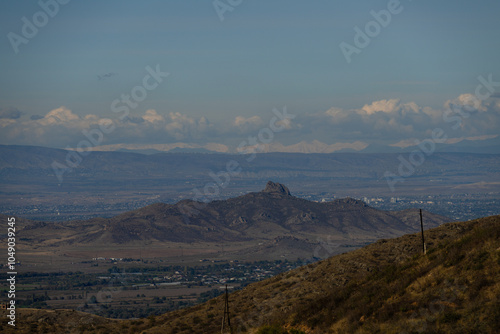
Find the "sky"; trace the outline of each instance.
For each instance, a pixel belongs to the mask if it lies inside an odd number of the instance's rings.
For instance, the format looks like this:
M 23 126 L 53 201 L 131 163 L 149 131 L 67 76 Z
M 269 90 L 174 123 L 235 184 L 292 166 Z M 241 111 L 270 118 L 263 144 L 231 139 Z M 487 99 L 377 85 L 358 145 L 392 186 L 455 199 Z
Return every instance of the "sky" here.
M 371 144 L 404 146 L 431 137 L 433 129 L 442 128 L 449 138 L 489 139 L 497 135 L 500 124 L 500 38 L 500 2 L 496 0 L 400 0 L 347 0 L 325 1 L 273 0 L 89 1 L 64 0 L 16 1 L 0 1 L 0 144 L 38 145 L 52 147 L 76 147 L 93 130 L 102 132 L 103 136 L 95 135 L 92 146 L 127 144 L 143 145 L 184 143 L 195 145 L 217 144 L 221 151 L 233 151 L 252 136 L 264 143 L 287 147 L 304 142 L 341 147 L 361 148 Z M 284 109 L 291 117 L 283 119 Z

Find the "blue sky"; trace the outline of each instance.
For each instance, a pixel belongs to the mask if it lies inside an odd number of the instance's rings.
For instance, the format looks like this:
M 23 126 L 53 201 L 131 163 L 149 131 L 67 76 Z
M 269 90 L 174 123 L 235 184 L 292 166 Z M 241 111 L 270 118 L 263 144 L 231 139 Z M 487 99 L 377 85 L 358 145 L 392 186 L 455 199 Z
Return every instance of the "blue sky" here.
M 58 147 L 75 146 L 82 129 L 95 127 L 98 118 L 108 118 L 118 122 L 110 107 L 112 101 L 139 85 L 147 72 L 145 68 L 158 66 L 170 75 L 130 112 L 130 121 L 117 124 L 119 130 L 105 138 L 104 144 L 133 143 L 216 142 L 230 146 L 266 125 L 274 108 L 284 108 L 297 116 L 288 131 L 275 138 L 289 145 L 302 141 L 318 140 L 328 144 L 353 141 L 393 143 L 427 136 L 432 127 L 440 125 L 437 115 L 445 105 L 465 94 L 473 94 L 480 76 L 493 75 L 493 80 L 500 81 L 500 19 L 500 2 L 496 0 L 471 1 L 451 0 L 401 0 L 399 13 L 391 15 L 390 21 L 348 64 L 339 46 L 343 42 L 354 45 L 355 26 L 362 28 L 375 18 L 369 12 L 387 10 L 389 1 L 297 1 L 244 0 L 231 11 L 225 12 L 221 21 L 212 1 L 73 1 L 59 6 L 58 12 L 25 44 L 19 44 L 17 54 L 7 36 L 12 32 L 22 37 L 23 17 L 33 22 L 33 15 L 42 10 L 37 1 L 1 1 L 0 6 L 0 108 L 3 119 L 0 144 L 37 144 Z M 450 134 L 450 138 L 498 134 L 498 99 L 488 99 L 479 107 L 482 111 L 461 134 Z M 363 114 L 361 127 L 352 116 L 365 106 L 378 101 L 386 101 L 379 119 Z M 367 135 L 380 121 L 399 126 L 392 137 L 385 134 L 390 128 Z M 404 116 L 409 103 L 415 103 L 414 113 L 430 116 L 424 123 L 421 118 Z M 346 124 L 332 118 L 333 114 L 350 118 Z M 57 122 L 39 120 L 55 110 L 49 117 L 59 117 Z M 326 113 L 333 108 L 342 109 L 341 113 Z M 400 128 L 409 124 L 413 125 L 411 131 Z M 396 106 L 387 101 L 398 100 Z M 56 0 L 41 1 L 50 4 Z

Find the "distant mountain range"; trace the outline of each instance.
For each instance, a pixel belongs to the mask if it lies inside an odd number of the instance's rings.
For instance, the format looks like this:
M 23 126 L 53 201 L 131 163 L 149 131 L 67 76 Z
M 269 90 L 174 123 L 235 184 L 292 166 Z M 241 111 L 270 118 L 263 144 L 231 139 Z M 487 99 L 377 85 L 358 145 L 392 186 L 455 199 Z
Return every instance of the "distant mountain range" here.
M 302 141 L 295 144 L 287 145 L 277 142 L 251 147 L 245 147 L 245 151 L 255 150 L 256 153 L 332 153 L 337 152 L 380 153 L 397 153 L 410 152 L 418 147 L 413 143 L 407 144 L 402 147 L 392 145 L 370 144 L 360 141 L 327 144 L 317 140 L 312 141 Z M 95 151 L 115 151 L 132 152 L 146 154 L 151 154 L 163 152 L 176 153 L 182 152 L 187 153 L 239 153 L 235 150 L 226 145 L 217 143 L 195 144 L 178 142 L 170 144 L 117 144 L 97 146 L 92 149 Z M 500 154 L 500 136 L 485 139 L 469 138 L 456 139 L 446 143 L 436 145 L 436 152 L 454 152 L 473 153 L 496 154 Z
M 105 215 L 109 216 L 156 202 L 173 203 L 196 196 L 196 192 L 215 182 L 214 175 L 223 175 L 226 171 L 228 162 L 238 163 L 239 172 L 231 178 L 216 195 L 206 197 L 210 200 L 229 198 L 257 191 L 270 179 L 288 185 L 300 197 L 313 195 L 318 199 L 324 198 L 328 199 L 348 197 L 381 197 L 450 195 L 459 193 L 498 192 L 500 188 L 500 155 L 464 153 L 435 153 L 425 156 L 425 161 L 396 184 L 394 192 L 390 189 L 385 176 L 387 172 L 399 174 L 402 159 L 409 160 L 409 153 L 293 153 L 231 154 L 181 153 L 162 153 L 146 155 L 128 152 L 93 152 L 84 156 L 67 150 L 30 146 L 0 145 L 0 212 L 23 215 L 27 218 L 42 220 L 63 220 L 87 218 Z
M 229 153 L 229 147 L 223 144 L 214 143 L 196 144 L 177 142 L 179 143 L 163 144 L 116 144 L 104 145 L 93 147 L 93 151 L 108 152 L 118 151 L 119 152 L 126 152 L 146 154 L 165 153 L 165 152 L 174 153 Z

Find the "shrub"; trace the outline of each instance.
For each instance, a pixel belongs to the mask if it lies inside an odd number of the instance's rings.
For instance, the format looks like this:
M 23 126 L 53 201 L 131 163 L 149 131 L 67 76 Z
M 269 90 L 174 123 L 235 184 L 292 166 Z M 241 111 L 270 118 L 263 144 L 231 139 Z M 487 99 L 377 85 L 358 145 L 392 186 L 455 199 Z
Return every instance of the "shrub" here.
M 461 317 L 461 315 L 457 313 L 452 311 L 447 311 L 449 312 L 445 312 L 441 317 L 441 322 L 446 323 L 454 323 L 458 321 Z
M 288 331 L 280 326 L 276 325 L 272 325 L 274 326 L 265 326 L 260 328 L 257 332 L 257 334 L 288 334 Z
M 307 334 L 303 331 L 295 329 L 291 329 L 289 332 L 289 334 Z

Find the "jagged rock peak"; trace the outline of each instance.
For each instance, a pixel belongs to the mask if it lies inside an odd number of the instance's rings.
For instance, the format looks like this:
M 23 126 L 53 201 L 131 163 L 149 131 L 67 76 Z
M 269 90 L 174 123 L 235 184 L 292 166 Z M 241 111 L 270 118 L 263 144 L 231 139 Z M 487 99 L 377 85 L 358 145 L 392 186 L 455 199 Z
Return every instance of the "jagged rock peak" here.
M 262 191 L 264 192 L 273 193 L 277 193 L 289 196 L 291 196 L 291 194 L 289 190 L 285 185 L 279 183 L 271 182 L 273 181 L 268 181 L 264 190 Z

